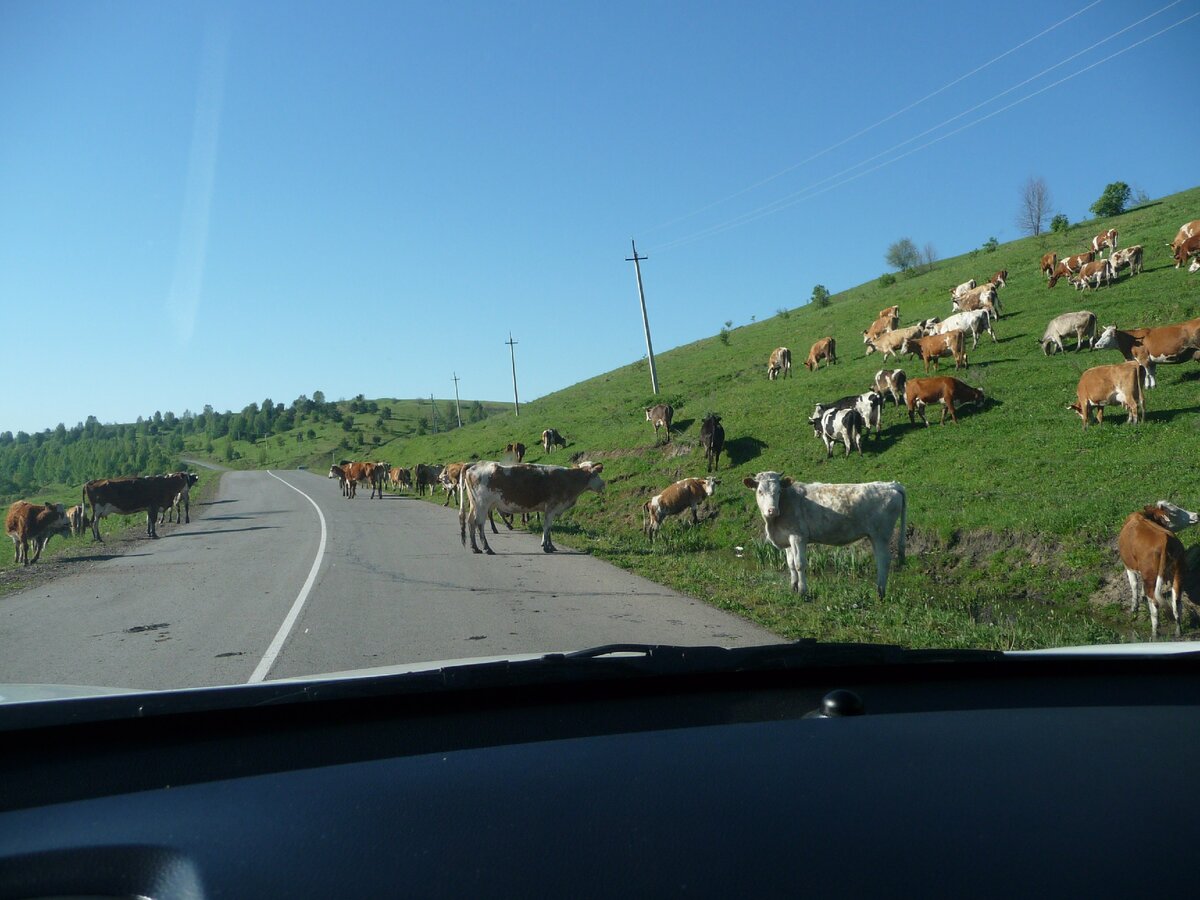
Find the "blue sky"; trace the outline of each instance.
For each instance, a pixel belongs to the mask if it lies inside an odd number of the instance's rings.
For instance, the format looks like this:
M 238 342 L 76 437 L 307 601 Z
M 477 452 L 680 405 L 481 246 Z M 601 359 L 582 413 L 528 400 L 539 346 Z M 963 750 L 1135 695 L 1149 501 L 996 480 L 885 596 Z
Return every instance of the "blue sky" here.
M 1199 124 L 1187 92 L 1200 42 L 1200 16 L 1200 1 L 1056 0 L 968 6 L 958 3 L 181 3 L 7 2 L 0 7 L 0 299 L 7 344 L 25 356 L 0 399 L 0 430 L 33 430 L 83 420 L 126 421 L 161 410 L 236 409 L 267 396 L 284 403 L 319 389 L 329 396 L 452 396 L 455 371 L 464 397 L 511 398 L 507 334 L 515 335 L 521 398 L 529 400 L 645 355 L 629 241 L 638 240 L 656 351 L 805 302 L 818 282 L 837 292 L 880 274 L 887 245 L 902 235 L 953 256 L 995 237 L 1014 239 L 1018 190 L 1031 174 L 1046 178 L 1058 210 L 1080 220 L 1108 182 L 1121 179 L 1156 197 L 1192 186 Z

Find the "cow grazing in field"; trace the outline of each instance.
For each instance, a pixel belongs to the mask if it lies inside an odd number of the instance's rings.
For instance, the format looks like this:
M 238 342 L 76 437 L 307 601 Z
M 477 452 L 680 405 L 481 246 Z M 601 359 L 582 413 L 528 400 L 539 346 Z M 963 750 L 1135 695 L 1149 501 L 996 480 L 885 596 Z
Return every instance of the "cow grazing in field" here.
M 1142 245 L 1134 245 L 1112 253 L 1109 260 L 1111 264 L 1113 279 L 1124 268 L 1129 267 L 1131 277 L 1142 272 L 1144 249 Z
M 712 476 L 705 478 L 688 478 L 676 482 L 660 493 L 654 496 L 643 505 L 644 532 L 652 543 L 666 518 L 683 512 L 690 509 L 693 525 L 698 525 L 697 506 L 713 494 L 716 486 L 720 483 L 718 479 Z
M 542 431 L 542 445 L 546 454 L 550 453 L 554 447 L 566 447 L 567 443 L 557 430 L 552 428 Z
M 700 431 L 700 442 L 705 451 L 707 471 L 719 470 L 719 457 L 724 447 L 725 435 L 720 416 L 716 414 L 710 413 L 704 418 Z
M 1179 268 L 1186 263 L 1189 257 L 1200 257 L 1200 233 L 1182 241 L 1177 247 L 1173 248 L 1173 256 L 1176 262 L 1175 268 Z
M 905 386 L 906 404 L 911 423 L 915 423 L 914 413 L 919 413 L 925 426 L 930 427 L 925 411 L 928 405 L 940 403 L 943 408 L 939 425 L 944 425 L 947 410 L 954 424 L 957 424 L 956 403 L 960 405 L 970 402 L 981 404 L 985 402 L 985 393 L 955 378 L 946 376 L 929 377 L 909 379 Z
M 1180 636 L 1182 620 L 1182 590 L 1186 572 L 1186 558 L 1183 545 L 1175 535 L 1179 530 L 1200 523 L 1200 515 L 1182 509 L 1167 501 L 1160 501 L 1133 513 L 1126 519 L 1118 538 L 1118 549 L 1131 590 L 1131 613 L 1136 614 L 1142 597 L 1146 598 L 1152 629 L 1152 637 L 1157 638 L 1159 609 L 1163 602 L 1164 589 L 1169 589 L 1176 636 Z
M 789 348 L 785 347 L 780 347 L 771 352 L 768 364 L 768 376 L 769 380 L 774 380 L 780 376 L 786 377 L 790 375 L 791 365 L 791 353 Z
M 1179 363 L 1200 359 L 1200 317 L 1183 323 L 1149 328 L 1119 330 L 1113 325 L 1106 326 L 1094 345 L 1095 349 L 1116 349 L 1128 360 L 1136 360 L 1144 364 L 1159 363 Z M 1151 388 L 1155 386 L 1153 366 L 1150 368 L 1147 386 Z
M 418 495 L 423 496 L 427 490 L 432 491 L 435 485 L 439 483 L 439 478 L 443 467 L 439 465 L 428 465 L 419 463 L 416 467 L 415 480 L 416 478 L 416 488 Z
M 159 510 L 172 503 L 186 483 L 186 476 L 178 474 L 145 477 L 95 480 L 87 482 L 82 489 L 82 501 L 90 506 L 92 534 L 95 541 L 102 541 L 99 531 L 99 520 L 105 516 L 114 514 L 127 515 L 142 511 L 147 512 L 147 536 L 157 538 L 156 523 Z
M 446 498 L 443 504 L 444 507 L 449 505 L 452 499 L 458 498 L 461 506 L 462 498 L 458 494 L 460 487 L 460 479 L 463 469 L 472 464 L 468 462 L 447 463 L 438 477 L 446 493 Z
M 1098 255 L 1102 253 L 1105 248 L 1109 249 L 1110 253 L 1116 251 L 1117 245 L 1118 231 L 1115 229 L 1110 229 L 1097 235 L 1092 239 L 1091 244 L 1092 251 Z
M 1093 287 L 1098 288 L 1102 282 L 1106 286 L 1110 285 L 1115 276 L 1112 265 L 1109 259 L 1101 259 L 1083 265 L 1077 277 L 1068 281 L 1078 290 Z
M 885 317 L 881 316 L 866 330 L 862 332 L 863 336 L 863 343 L 866 344 L 882 335 L 894 330 L 898 327 L 898 317 L 894 316 Z
M 1040 262 L 1040 269 L 1043 276 L 1049 278 L 1053 275 L 1058 263 L 1058 255 L 1054 252 L 1049 252 L 1042 256 Z
M 786 552 L 792 590 L 806 595 L 806 556 L 808 543 L 843 546 L 863 538 L 871 540 L 877 570 L 876 589 L 880 600 L 884 598 L 891 559 L 889 541 L 899 519 L 897 564 L 904 565 L 906 530 L 906 491 L 898 482 L 874 482 L 862 484 L 804 484 L 769 470 L 744 479 L 744 484 L 755 492 L 757 504 L 764 521 L 766 539 L 774 546 Z
M 886 333 L 877 339 L 868 341 L 865 355 L 869 355 L 873 352 L 880 352 L 885 360 L 890 356 L 897 356 L 904 341 L 912 337 L 920 337 L 932 332 L 940 320 L 936 317 L 912 325 Z
M 958 328 L 944 333 L 906 340 L 901 348 L 901 352 L 920 356 L 924 362 L 926 374 L 928 373 L 930 361 L 934 363 L 934 369 L 938 370 L 938 359 L 943 356 L 953 356 L 956 369 L 968 367 L 968 359 L 965 349 L 964 333 Z
M 815 371 L 819 366 L 820 361 L 824 359 L 828 365 L 837 364 L 835 339 L 830 335 L 815 342 L 812 346 L 804 364 L 808 370 Z
M 543 516 L 542 549 L 547 553 L 556 551 L 550 537 L 551 527 L 557 517 L 574 506 L 584 491 L 603 492 L 606 483 L 600 478 L 603 463 L 571 468 L 531 465 L 525 464 L 506 466 L 490 462 L 478 462 L 463 471 L 462 482 L 466 496 L 460 507 L 460 536 L 465 547 L 468 521 L 472 551 L 492 555 L 494 551 L 488 545 L 483 525 L 493 509 L 503 513 L 524 513 L 541 512 Z M 476 542 L 476 533 L 483 545 L 483 552 Z
M 879 311 L 878 316 L 880 318 L 899 318 L 899 312 L 900 308 L 898 305 L 894 305 Z
M 1200 234 L 1200 220 L 1193 220 L 1181 226 L 1172 242 L 1168 245 L 1171 249 L 1173 253 L 1182 244 L 1187 240 Z
M 982 309 L 987 309 L 994 318 L 999 316 L 999 306 L 998 291 L 994 285 L 987 283 L 974 290 L 970 291 L 959 297 L 952 299 L 951 303 L 953 312 L 964 312 Z
M 13 540 L 15 564 L 27 566 L 37 562 L 42 551 L 52 536 L 57 534 L 66 535 L 71 532 L 71 521 L 63 504 L 52 504 L 40 505 L 18 500 L 8 508 L 5 524 L 6 533 Z M 34 554 L 31 560 L 29 554 L 30 543 L 34 545 Z
M 969 292 L 977 288 L 976 280 L 972 278 L 951 289 L 950 290 L 951 300 L 956 299 L 965 295 Z
M 526 452 L 526 447 L 523 443 L 517 442 L 511 442 L 506 445 L 505 450 L 506 457 L 514 459 L 518 463 L 523 462 L 523 458 Z
M 1064 352 L 1063 338 L 1074 334 L 1076 342 L 1076 351 L 1081 350 L 1086 337 L 1090 348 L 1094 346 L 1096 338 L 1096 317 L 1092 312 L 1084 310 L 1065 313 L 1056 317 L 1049 322 L 1043 335 L 1039 342 L 1045 355 L 1050 355 L 1054 347 L 1059 352 Z
M 664 428 L 666 436 L 664 443 L 669 443 L 671 436 L 671 425 L 673 417 L 673 407 L 669 404 L 659 404 L 645 409 L 646 419 L 654 425 L 656 442 L 660 426 Z
M 1101 366 L 1088 369 L 1081 375 L 1077 387 L 1077 403 L 1066 406 L 1081 417 L 1084 430 L 1088 427 L 1092 409 L 1096 410 L 1097 424 L 1102 424 L 1105 405 L 1123 405 L 1128 413 L 1128 423 L 1137 424 L 1145 414 L 1144 394 L 1145 380 L 1145 369 L 1139 362 L 1127 362 L 1122 364 Z
M 849 457 L 852 447 L 862 456 L 862 434 L 865 428 L 863 417 L 855 407 L 838 409 L 832 408 L 823 410 L 818 405 L 818 410 L 809 420 L 814 430 L 814 434 L 822 440 L 827 450 L 827 458 L 832 458 L 834 445 L 840 441 L 845 445 L 845 455 Z
M 171 506 L 163 510 L 160 514 L 159 525 L 166 521 L 174 521 L 190 524 L 190 489 L 198 480 L 199 476 L 194 473 L 181 472 L 173 474 L 183 475 L 185 479 L 183 488 L 175 498 Z
M 992 338 L 994 342 L 998 341 L 991 326 L 992 316 L 988 309 L 980 309 L 964 312 L 956 313 L 934 327 L 933 334 L 943 334 L 956 329 L 972 336 L 972 350 L 976 349 L 979 333 L 988 333 Z
M 907 377 L 903 369 L 879 370 L 876 374 L 874 380 L 874 390 L 881 395 L 890 395 L 893 399 L 896 406 L 900 406 L 902 397 L 904 396 Z
M 1095 251 L 1088 252 L 1074 255 L 1060 260 L 1055 267 L 1048 281 L 1048 288 L 1053 288 L 1060 278 L 1068 277 L 1078 273 L 1082 266 L 1095 260 Z

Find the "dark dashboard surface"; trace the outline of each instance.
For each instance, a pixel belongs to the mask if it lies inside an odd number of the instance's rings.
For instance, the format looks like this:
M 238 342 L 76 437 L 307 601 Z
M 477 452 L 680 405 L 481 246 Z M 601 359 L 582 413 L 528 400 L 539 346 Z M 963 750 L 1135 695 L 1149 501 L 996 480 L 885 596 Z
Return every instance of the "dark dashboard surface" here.
M 1194 887 L 1197 865 L 1189 851 L 1194 795 L 1189 763 L 1200 738 L 1195 663 L 1131 660 L 1121 662 L 947 667 L 863 668 L 458 693 L 451 697 L 339 702 L 26 729 L 4 735 L 0 797 L 0 898 L 78 893 L 162 897 L 488 896 L 650 894 L 717 896 L 1043 894 L 1105 896 Z M 865 716 L 804 719 L 833 688 L 850 688 L 864 700 Z

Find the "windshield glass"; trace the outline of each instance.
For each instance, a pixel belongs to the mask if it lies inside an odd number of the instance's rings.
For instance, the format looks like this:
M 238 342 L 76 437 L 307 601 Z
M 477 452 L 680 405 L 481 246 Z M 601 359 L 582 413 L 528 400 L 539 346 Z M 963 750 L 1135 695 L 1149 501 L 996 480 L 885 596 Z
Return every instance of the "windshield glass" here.
M 936 4 L 621 4 L 7 3 L 0 14 L 0 286 L 9 345 L 8 386 L 0 406 L 0 502 L 12 542 L 0 547 L 0 683 L 154 690 L 232 684 L 441 661 L 563 652 L 613 643 L 750 646 L 803 638 L 935 648 L 1029 649 L 1195 637 L 1197 487 L 1194 470 L 1200 318 L 1200 192 L 1188 174 L 1200 129 L 1185 100 L 1200 24 L 1190 5 L 1067 1 L 963 10 Z

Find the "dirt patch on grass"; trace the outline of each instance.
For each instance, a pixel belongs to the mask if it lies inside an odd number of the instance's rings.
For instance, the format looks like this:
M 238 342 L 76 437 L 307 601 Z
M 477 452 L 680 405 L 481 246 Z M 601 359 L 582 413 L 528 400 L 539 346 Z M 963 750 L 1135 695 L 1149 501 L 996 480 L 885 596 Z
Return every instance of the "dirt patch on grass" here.
M 981 565 L 998 553 L 1011 550 L 1020 550 L 1030 565 L 1067 568 L 1062 559 L 1063 545 L 1061 541 L 1043 535 L 1011 533 L 999 533 L 989 529 L 979 529 L 964 531 L 955 531 L 947 539 L 935 532 L 916 528 L 909 528 L 906 540 L 907 552 L 912 555 L 939 554 L 948 554 L 973 567 Z

